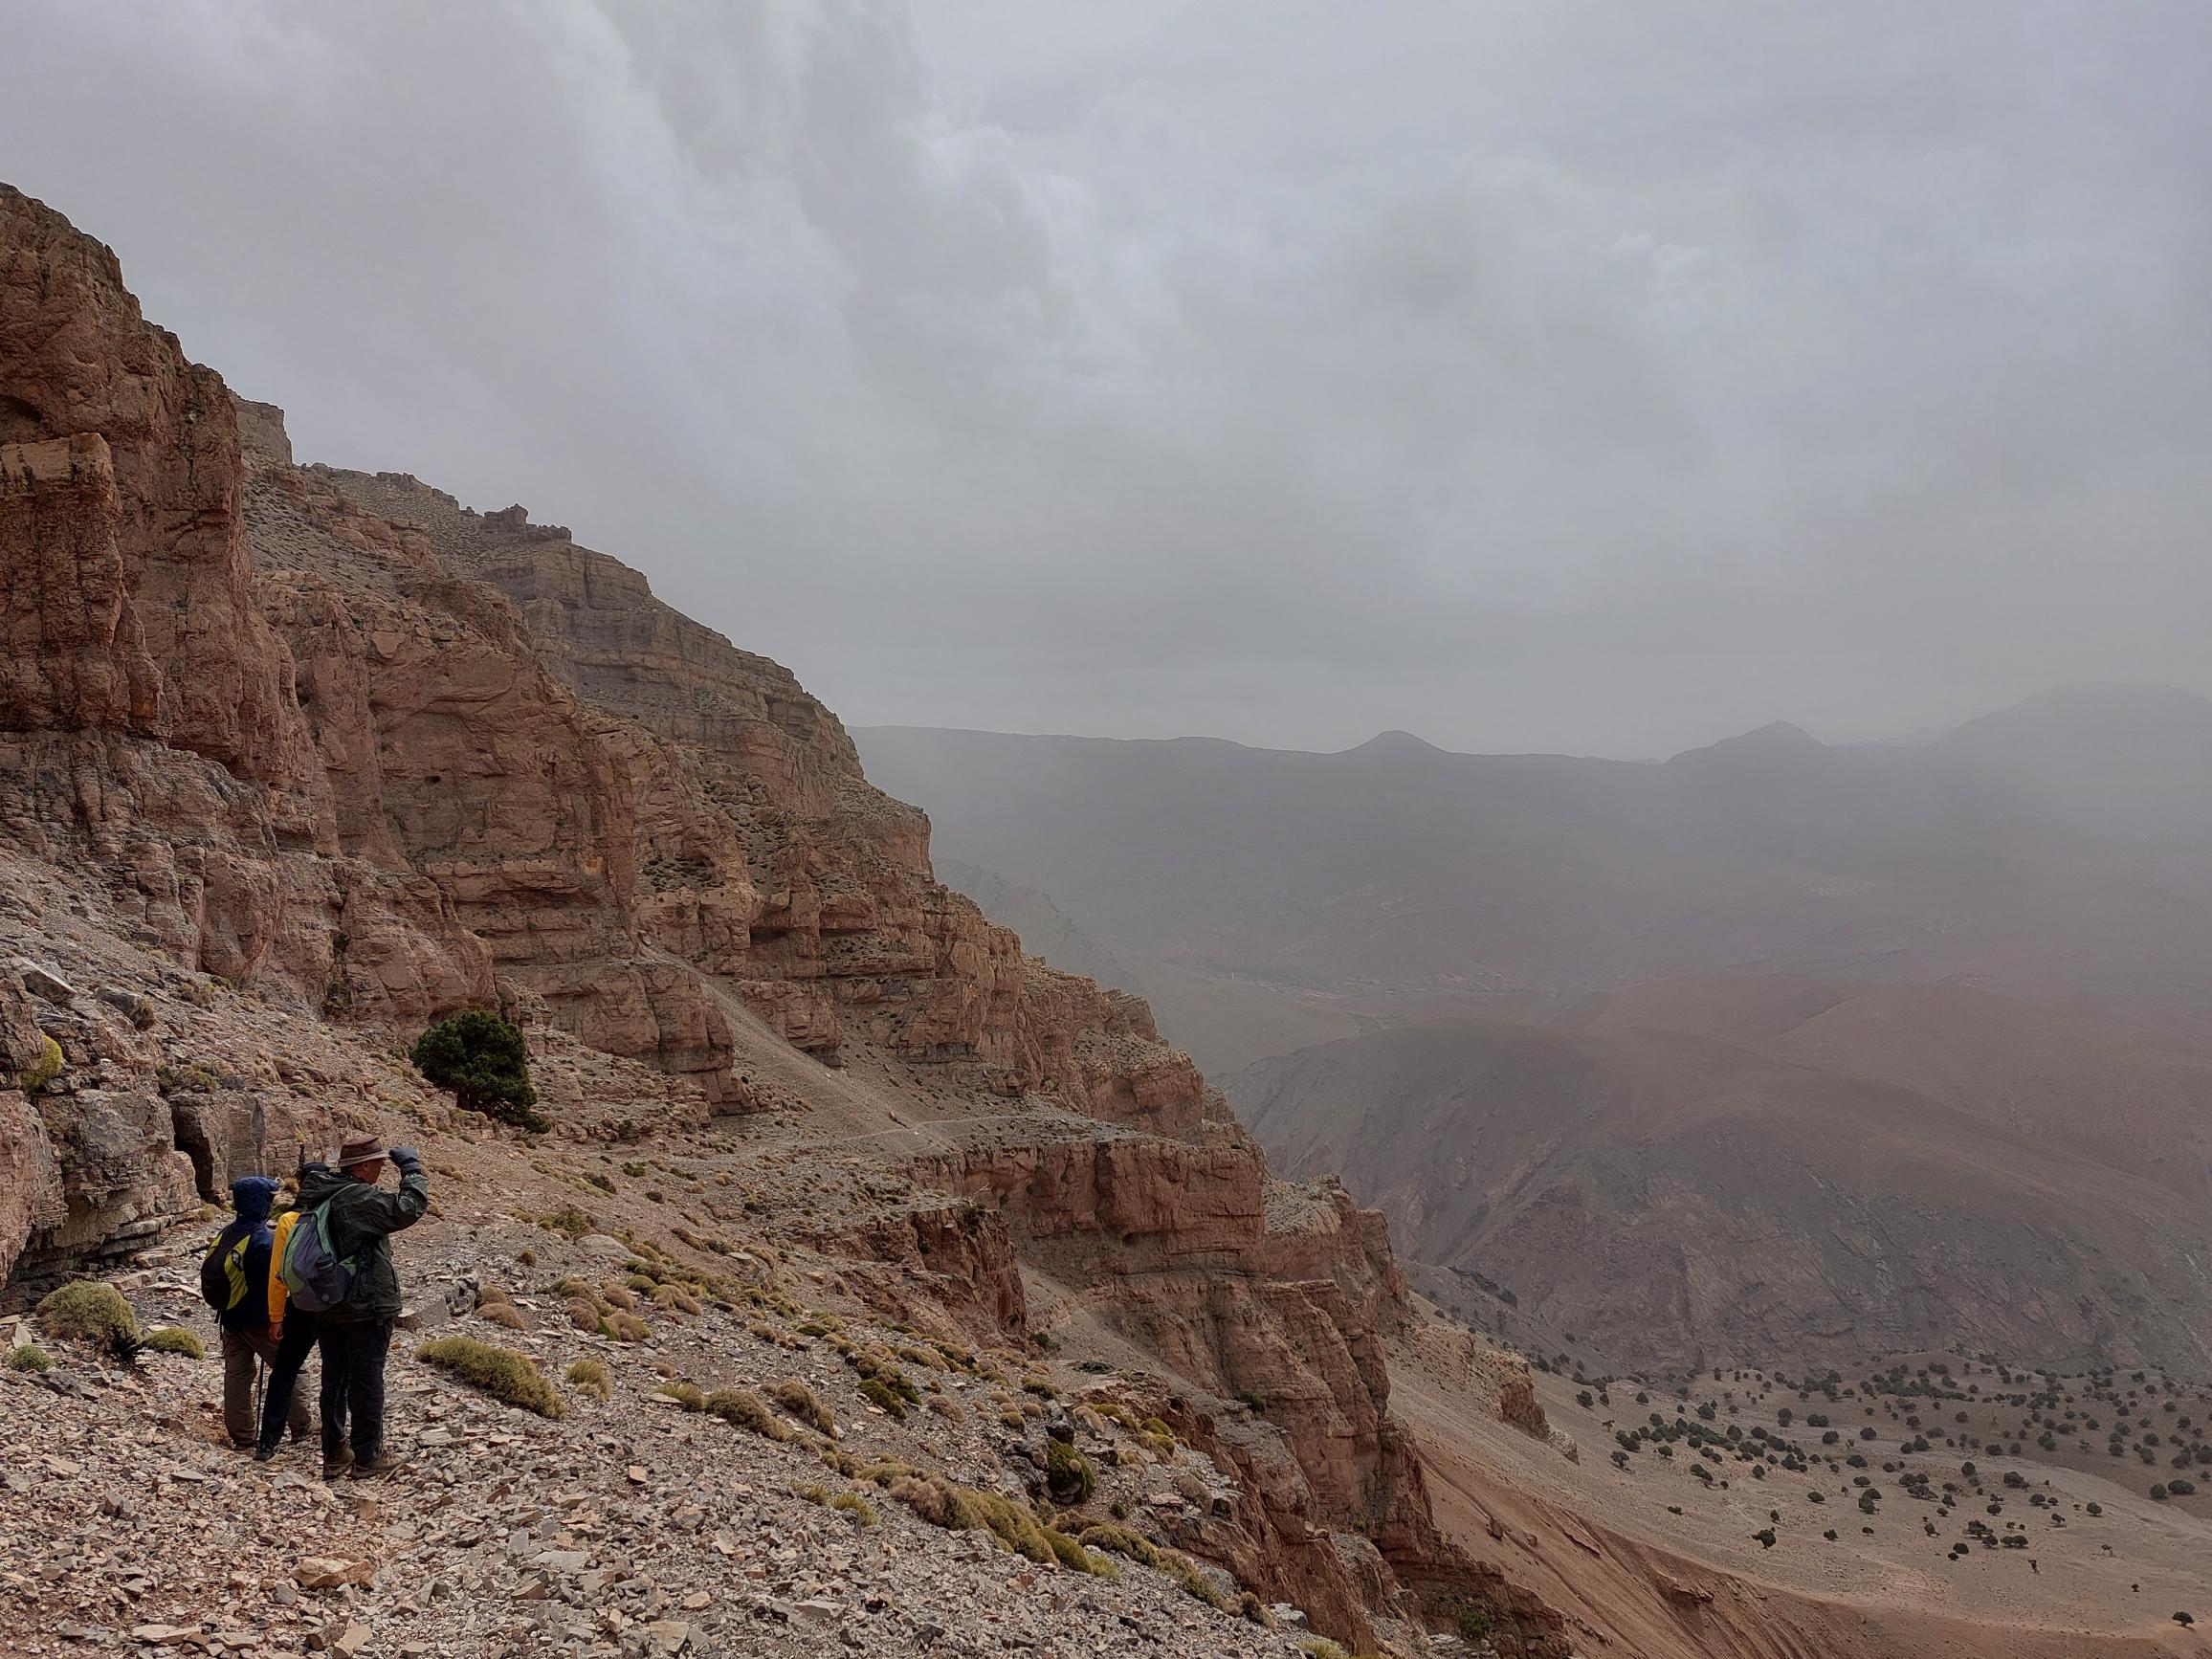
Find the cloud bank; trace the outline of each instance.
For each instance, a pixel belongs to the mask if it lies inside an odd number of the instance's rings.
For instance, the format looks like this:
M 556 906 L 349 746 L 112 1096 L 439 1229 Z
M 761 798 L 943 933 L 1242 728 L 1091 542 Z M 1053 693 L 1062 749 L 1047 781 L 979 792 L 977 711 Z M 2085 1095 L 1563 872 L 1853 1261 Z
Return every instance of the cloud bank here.
M 330 5 L 33 0 L 11 7 L 0 70 L 0 173 L 113 242 L 148 311 L 247 394 L 284 403 L 302 456 L 413 471 L 486 508 L 517 500 L 647 570 L 671 601 L 792 666 L 849 719 L 1340 746 L 1401 726 L 1450 746 L 1659 754 L 1778 717 L 1847 738 L 1960 717 L 2067 678 L 2163 679 L 2212 693 L 2202 624 L 2212 582 L 2212 121 L 2197 74 L 2212 56 L 2212 11 L 2185 0 L 2134 6 L 1475 0 L 1360 11 L 1294 0 L 1025 7 L 995 0 Z

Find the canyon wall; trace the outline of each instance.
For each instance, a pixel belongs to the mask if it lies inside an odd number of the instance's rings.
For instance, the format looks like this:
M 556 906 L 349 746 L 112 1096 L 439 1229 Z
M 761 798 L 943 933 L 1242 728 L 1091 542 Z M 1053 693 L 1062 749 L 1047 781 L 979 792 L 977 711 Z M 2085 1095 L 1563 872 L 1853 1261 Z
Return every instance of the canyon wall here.
M 855 1039 L 982 1096 L 1038 1096 L 1117 1121 L 1180 1131 L 1205 1111 L 1196 1068 L 1160 1042 L 1143 1004 L 1025 959 L 1018 940 L 931 877 L 926 819 L 868 785 L 844 729 L 789 674 L 660 604 L 637 572 L 515 509 L 480 516 L 410 477 L 294 466 L 278 409 L 241 401 L 139 314 L 111 252 L 19 191 L 0 189 L 0 848 L 47 864 L 101 871 L 116 913 L 178 974 L 205 976 L 316 1016 L 411 1031 L 460 1007 L 499 1006 L 693 1083 L 708 1110 L 750 1107 L 732 1022 L 751 1017 L 830 1066 Z M 20 1204 L 0 1241 L 0 1272 L 33 1231 Z M 164 1112 L 148 1107 L 147 1135 L 167 1149 Z
M 1382 1337 L 1406 1312 L 1381 1222 L 1337 1190 L 1284 1186 L 1138 999 L 1051 969 L 930 873 L 927 819 L 869 785 L 843 726 L 786 672 L 662 605 L 638 572 L 515 509 L 479 515 L 409 476 L 296 466 L 278 409 L 241 401 L 140 316 L 109 252 L 19 192 L 0 195 L 0 935 L 55 961 L 0 960 L 0 1282 L 18 1302 L 59 1274 L 124 1253 L 191 1215 L 239 1172 L 282 1167 L 379 1109 L 374 1065 L 435 1016 L 488 1006 L 662 1075 L 695 1120 L 758 1104 L 746 1054 L 832 1068 L 861 1057 L 891 1095 L 1009 1126 L 997 1144 L 923 1158 L 910 1176 L 931 1198 L 821 1237 L 877 1305 L 1001 1339 L 1030 1327 L 1024 1270 L 1073 1286 L 1101 1320 L 1160 1361 L 1141 1404 L 1211 1457 L 1237 1495 L 1194 1515 L 1184 1543 L 1365 1647 L 1377 1613 L 1408 1614 L 1400 1575 L 1456 1583 L 1408 1439 L 1390 1416 Z M 328 1070 L 303 1073 L 254 1035 L 305 1020 L 363 1034 Z M 233 1056 L 178 1033 L 210 1008 Z

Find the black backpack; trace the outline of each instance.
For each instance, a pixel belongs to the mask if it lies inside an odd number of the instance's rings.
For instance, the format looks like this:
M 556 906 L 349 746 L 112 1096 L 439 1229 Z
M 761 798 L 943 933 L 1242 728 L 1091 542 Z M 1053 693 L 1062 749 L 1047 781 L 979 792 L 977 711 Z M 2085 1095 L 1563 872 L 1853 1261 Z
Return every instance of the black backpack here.
M 244 1301 L 249 1292 L 245 1261 L 253 1241 L 253 1228 L 240 1228 L 233 1239 L 232 1228 L 226 1228 L 206 1249 L 200 1270 L 200 1294 L 220 1319 Z

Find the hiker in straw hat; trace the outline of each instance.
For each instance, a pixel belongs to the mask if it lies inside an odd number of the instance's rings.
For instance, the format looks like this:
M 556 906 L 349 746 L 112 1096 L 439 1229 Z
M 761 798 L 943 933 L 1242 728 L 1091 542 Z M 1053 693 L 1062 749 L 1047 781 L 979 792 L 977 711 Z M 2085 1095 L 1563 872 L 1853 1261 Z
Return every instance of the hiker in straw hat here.
M 324 1477 L 366 1478 L 389 1472 L 405 1461 L 384 1446 L 385 1373 L 391 1335 L 403 1305 L 388 1236 L 413 1225 L 429 1208 L 429 1186 L 418 1153 L 405 1146 L 385 1150 L 375 1139 L 346 1139 L 331 1161 L 303 1164 L 289 1229 L 276 1255 L 289 1304 L 263 1410 L 257 1460 L 274 1456 L 294 1388 L 309 1346 L 319 1346 L 322 1357 L 321 1402 Z M 401 1171 L 398 1191 L 386 1192 L 378 1184 L 387 1161 Z

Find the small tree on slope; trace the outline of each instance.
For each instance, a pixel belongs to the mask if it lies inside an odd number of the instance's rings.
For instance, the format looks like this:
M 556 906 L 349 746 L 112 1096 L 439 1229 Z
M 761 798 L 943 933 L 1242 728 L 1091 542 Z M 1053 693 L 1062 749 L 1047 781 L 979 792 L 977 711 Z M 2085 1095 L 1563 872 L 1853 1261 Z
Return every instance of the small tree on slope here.
M 550 1123 L 535 1110 L 537 1096 L 529 1078 L 523 1039 L 518 1028 L 494 1013 L 471 1010 L 441 1022 L 429 1029 L 411 1049 L 409 1057 L 429 1083 L 452 1092 L 462 1109 L 482 1113 L 528 1131 L 543 1131 Z

